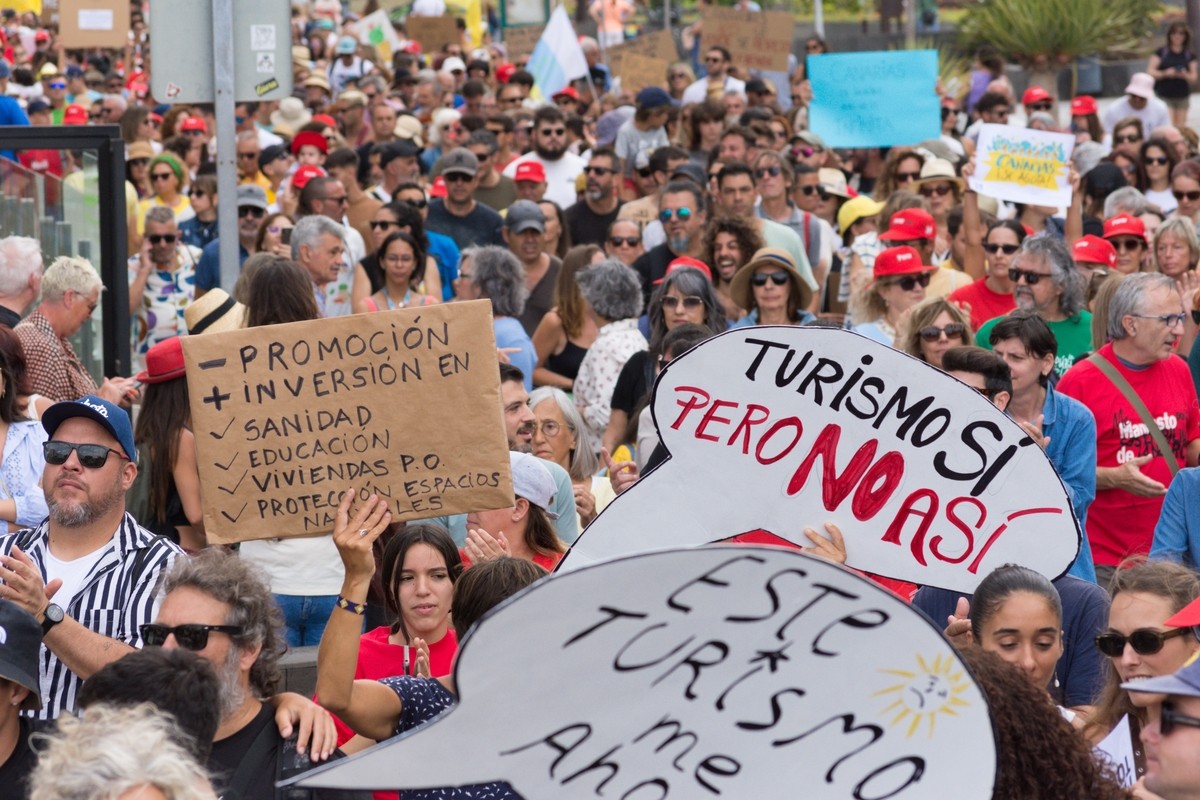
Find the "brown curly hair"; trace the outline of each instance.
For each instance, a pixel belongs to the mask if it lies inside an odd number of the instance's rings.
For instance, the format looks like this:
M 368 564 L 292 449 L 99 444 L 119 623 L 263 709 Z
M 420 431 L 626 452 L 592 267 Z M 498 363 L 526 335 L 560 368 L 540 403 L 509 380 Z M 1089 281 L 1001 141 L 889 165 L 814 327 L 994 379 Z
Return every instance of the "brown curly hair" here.
M 1092 800 L 1130 800 L 1133 796 L 1120 787 L 1108 766 L 1099 764 L 1093 757 L 1089 746 L 1061 715 L 1056 707 L 1017 669 L 994 654 L 972 645 L 959 651 L 959 656 L 971 671 L 987 702 L 995 739 L 997 768 L 992 797 L 996 800 L 1058 800 L 1062 798 L 1088 798 Z

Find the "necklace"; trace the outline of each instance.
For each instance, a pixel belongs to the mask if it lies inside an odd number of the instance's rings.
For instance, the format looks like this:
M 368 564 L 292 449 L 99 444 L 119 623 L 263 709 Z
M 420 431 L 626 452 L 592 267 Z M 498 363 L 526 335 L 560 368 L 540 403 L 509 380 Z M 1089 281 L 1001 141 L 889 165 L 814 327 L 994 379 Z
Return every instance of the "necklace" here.
M 404 297 L 401 303 L 398 305 L 394 302 L 387 287 L 385 286 L 382 291 L 387 302 L 389 310 L 394 310 L 397 308 L 407 308 L 411 300 L 412 292 L 411 286 L 406 291 Z

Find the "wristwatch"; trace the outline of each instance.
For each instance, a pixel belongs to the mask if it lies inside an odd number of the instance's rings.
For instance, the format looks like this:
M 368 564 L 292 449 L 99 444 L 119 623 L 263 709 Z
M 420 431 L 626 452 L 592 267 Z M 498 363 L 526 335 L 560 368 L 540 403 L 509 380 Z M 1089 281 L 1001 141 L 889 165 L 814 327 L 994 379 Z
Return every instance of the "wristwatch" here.
M 44 619 L 42 625 L 43 635 L 48 634 L 54 626 L 63 621 L 65 617 L 63 609 L 56 604 L 50 603 L 46 608 L 44 612 Z

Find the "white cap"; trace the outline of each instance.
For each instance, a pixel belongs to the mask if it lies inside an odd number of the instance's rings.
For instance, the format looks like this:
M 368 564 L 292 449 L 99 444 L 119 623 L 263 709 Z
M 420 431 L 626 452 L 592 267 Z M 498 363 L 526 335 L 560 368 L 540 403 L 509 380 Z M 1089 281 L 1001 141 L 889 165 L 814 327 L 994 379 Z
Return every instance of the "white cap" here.
M 510 451 L 510 466 L 515 495 L 524 498 L 544 511 L 550 519 L 557 519 L 559 515 L 550 510 L 557 487 L 551 474 L 541 459 L 526 453 Z
M 440 71 L 448 74 L 456 70 L 466 71 L 466 66 L 463 60 L 456 56 L 452 56 L 445 59 L 442 64 Z

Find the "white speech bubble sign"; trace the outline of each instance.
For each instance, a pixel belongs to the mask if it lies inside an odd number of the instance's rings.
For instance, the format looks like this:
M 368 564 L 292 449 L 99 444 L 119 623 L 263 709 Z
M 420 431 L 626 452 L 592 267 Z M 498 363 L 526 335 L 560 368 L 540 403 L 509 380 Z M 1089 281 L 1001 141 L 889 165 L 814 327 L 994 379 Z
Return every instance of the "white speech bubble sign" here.
M 715 545 L 614 559 L 541 581 L 493 610 L 463 643 L 454 669 L 461 702 L 434 721 L 350 758 L 312 771 L 296 781 L 300 786 L 357 789 L 415 790 L 506 781 L 527 800 L 598 797 L 638 800 L 719 797 L 762 800 L 803 796 L 812 800 L 952 797 L 958 800 L 990 799 L 995 771 L 994 743 L 986 701 L 952 647 L 924 617 L 878 585 L 829 562 L 786 548 Z
M 650 549 L 692 546 L 762 529 L 803 547 L 810 544 L 802 529 L 834 522 L 845 536 L 848 566 L 891 578 L 968 593 L 994 568 L 1013 561 L 1055 579 L 1067 570 L 1078 554 L 1081 534 L 1067 490 L 1046 455 L 1019 426 L 973 388 L 904 353 L 849 331 L 807 327 L 753 327 L 733 330 L 707 340 L 669 363 L 655 384 L 653 418 L 670 458 L 613 501 L 577 540 L 558 568 L 561 572 L 602 559 Z

